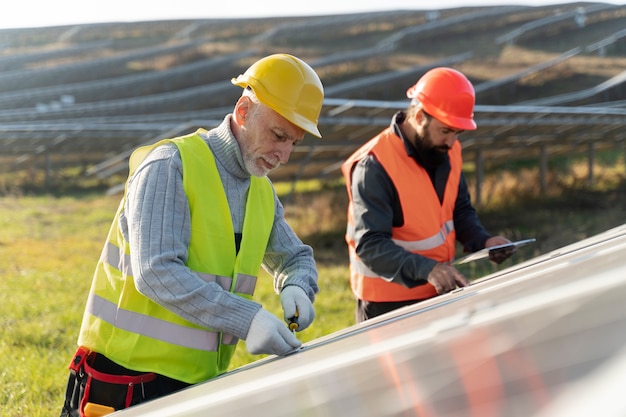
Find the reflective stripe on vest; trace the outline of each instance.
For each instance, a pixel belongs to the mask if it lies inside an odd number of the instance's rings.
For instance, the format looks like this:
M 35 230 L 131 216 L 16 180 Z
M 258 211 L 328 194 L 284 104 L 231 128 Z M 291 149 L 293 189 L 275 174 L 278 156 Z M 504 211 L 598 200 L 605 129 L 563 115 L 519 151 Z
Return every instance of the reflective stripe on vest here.
M 408 251 L 443 262 L 453 259 L 454 255 L 456 234 L 452 217 L 459 185 L 462 162 L 460 145 L 457 141 L 449 153 L 451 169 L 442 204 L 441 205 L 428 175 L 406 152 L 403 141 L 388 128 L 353 153 L 342 165 L 342 172 L 345 179 L 349 197 L 348 224 L 346 235 L 350 258 L 351 288 L 357 298 L 369 301 L 385 302 L 426 299 L 438 295 L 432 285 L 428 283 L 411 288 L 392 282 L 392 277 L 384 277 L 370 270 L 357 255 L 354 234 L 353 206 L 351 189 L 352 185 L 352 171 L 355 164 L 368 155 L 373 154 L 394 183 L 400 202 L 405 222 L 403 226 L 391 228 L 391 237 L 394 243 Z M 426 211 L 423 216 L 417 217 L 411 212 L 411 208 L 423 201 Z M 411 182 L 406 182 L 409 177 Z
M 449 234 L 455 230 L 454 226 L 454 222 L 451 220 L 444 223 L 444 224 L 438 233 L 430 237 L 421 240 L 411 241 L 405 241 L 398 239 L 392 239 L 392 241 L 403 248 L 408 251 L 423 251 L 433 249 L 445 243 Z M 354 224 L 348 224 L 347 229 L 347 234 L 350 236 L 354 236 Z
M 412 252 L 429 250 L 437 247 L 445 243 L 450 232 L 454 230 L 454 226 L 453 221 L 447 221 L 438 234 L 422 240 L 409 242 L 396 239 L 392 239 L 392 241 L 406 250 Z M 352 251 L 350 254 L 350 261 L 355 271 L 364 276 L 364 278 L 381 278 L 387 281 L 391 280 L 377 274 L 368 268 L 361 260 L 358 256 L 353 256 Z
M 443 225 L 438 233 L 430 237 L 421 240 L 411 241 L 405 241 L 397 239 L 392 239 L 394 242 L 408 251 L 414 252 L 419 251 L 425 251 L 433 249 L 445 244 L 448 237 L 454 230 L 454 222 L 451 220 L 447 220 Z
M 213 332 L 200 329 L 191 328 L 137 313 L 132 311 L 118 308 L 116 304 L 91 293 L 87 303 L 86 310 L 93 315 L 120 329 L 143 335 L 172 344 L 205 351 L 217 351 L 220 343 L 220 336 L 219 332 Z M 238 342 L 238 338 L 225 333 L 221 343 L 230 345 Z

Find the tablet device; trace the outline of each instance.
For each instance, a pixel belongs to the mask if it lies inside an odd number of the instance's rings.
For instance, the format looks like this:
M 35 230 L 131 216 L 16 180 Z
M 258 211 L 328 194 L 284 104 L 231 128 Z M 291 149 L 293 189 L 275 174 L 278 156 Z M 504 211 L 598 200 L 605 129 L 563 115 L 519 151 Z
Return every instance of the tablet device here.
M 527 239 L 495 246 L 489 247 L 478 251 L 461 258 L 452 261 L 452 265 L 461 264 L 473 261 L 482 259 L 489 258 L 491 254 L 494 254 L 498 252 L 509 252 L 514 253 L 517 249 L 517 248 L 536 241 L 535 237 L 530 239 Z

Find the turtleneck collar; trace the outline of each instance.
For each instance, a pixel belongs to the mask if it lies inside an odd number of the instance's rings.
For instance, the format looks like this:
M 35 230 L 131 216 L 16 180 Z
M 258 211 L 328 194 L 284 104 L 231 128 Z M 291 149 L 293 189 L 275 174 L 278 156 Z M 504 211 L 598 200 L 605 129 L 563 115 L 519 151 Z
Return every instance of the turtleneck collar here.
M 213 152 L 217 161 L 232 175 L 241 179 L 245 179 L 251 176 L 245 168 L 239 145 L 230 128 L 232 114 L 227 114 L 219 126 L 203 134 L 204 138 Z

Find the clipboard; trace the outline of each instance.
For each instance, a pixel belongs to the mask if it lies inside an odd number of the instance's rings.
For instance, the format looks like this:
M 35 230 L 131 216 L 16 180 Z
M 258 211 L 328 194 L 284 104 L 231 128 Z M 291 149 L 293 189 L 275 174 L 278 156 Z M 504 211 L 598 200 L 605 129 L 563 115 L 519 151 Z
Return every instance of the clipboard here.
M 519 247 L 535 242 L 536 240 L 535 238 L 527 239 L 509 243 L 485 248 L 461 258 L 459 258 L 451 262 L 452 265 L 462 264 L 482 259 L 489 258 L 490 254 L 494 251 L 502 250 L 504 251 L 511 250 L 515 251 Z

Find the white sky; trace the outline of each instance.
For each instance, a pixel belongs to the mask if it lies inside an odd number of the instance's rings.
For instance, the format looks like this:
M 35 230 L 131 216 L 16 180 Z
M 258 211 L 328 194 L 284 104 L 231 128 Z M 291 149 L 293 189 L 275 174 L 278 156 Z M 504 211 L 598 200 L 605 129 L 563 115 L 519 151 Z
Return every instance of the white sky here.
M 436 0 L 432 1 L 420 0 L 302 0 L 279 1 L 275 0 L 138 0 L 106 0 L 102 1 L 76 0 L 6 0 L 0 15 L 0 29 L 9 28 L 35 27 L 104 22 L 129 22 L 133 21 L 206 18 L 261 17 L 310 15 L 321 15 L 404 9 L 441 9 L 455 7 L 511 4 L 533 6 L 568 3 L 572 3 L 576 0 Z M 597 2 L 615 4 L 624 4 L 622 0 L 606 0 Z

